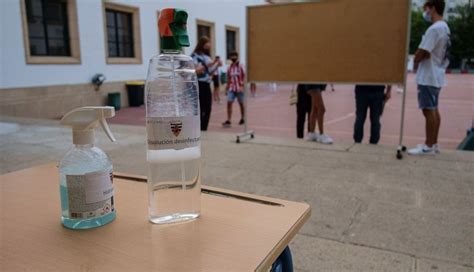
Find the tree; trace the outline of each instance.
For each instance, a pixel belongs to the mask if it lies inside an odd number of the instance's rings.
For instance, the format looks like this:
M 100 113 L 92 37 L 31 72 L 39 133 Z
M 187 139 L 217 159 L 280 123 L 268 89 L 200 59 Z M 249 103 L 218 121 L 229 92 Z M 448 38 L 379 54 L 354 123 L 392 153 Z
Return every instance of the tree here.
M 423 35 L 429 26 L 430 24 L 424 20 L 422 15 L 422 11 L 418 10 L 412 10 L 411 19 L 411 32 L 409 48 L 409 54 L 414 54 L 418 47 L 421 41 Z
M 473 62 L 474 58 L 474 9 L 470 8 L 468 4 L 464 6 L 460 6 L 456 8 L 457 15 L 450 18 L 448 23 L 450 27 L 451 31 L 451 41 L 452 45 L 450 49 L 450 53 L 451 67 L 459 67 L 463 59 L 467 59 L 467 62 Z

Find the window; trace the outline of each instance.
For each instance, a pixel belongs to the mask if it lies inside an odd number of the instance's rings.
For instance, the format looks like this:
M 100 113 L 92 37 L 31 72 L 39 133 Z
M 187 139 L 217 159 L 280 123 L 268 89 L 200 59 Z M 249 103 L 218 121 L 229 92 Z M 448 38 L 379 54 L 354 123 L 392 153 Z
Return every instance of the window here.
M 21 9 L 23 25 L 23 31 L 26 62 L 35 64 L 46 63 L 80 63 L 80 53 L 77 27 L 76 4 L 75 0 L 21 0 Z
M 237 27 L 229 26 L 225 25 L 226 33 L 226 56 L 228 60 L 229 58 L 229 54 L 234 51 L 240 52 L 239 51 L 239 43 L 240 45 L 239 36 L 239 28 Z
M 107 63 L 112 64 L 138 64 L 142 63 L 141 56 L 140 30 L 139 27 L 139 8 L 105 2 L 104 6 L 105 46 L 107 59 Z
M 197 37 L 196 44 L 202 36 L 206 36 L 210 39 L 211 45 L 211 57 L 215 57 L 215 42 L 214 27 L 214 23 L 202 20 L 197 19 L 196 21 L 197 29 Z
M 106 10 L 107 26 L 108 48 L 108 53 L 109 57 L 127 57 L 134 58 L 133 45 L 132 14 L 128 13 L 110 10 Z

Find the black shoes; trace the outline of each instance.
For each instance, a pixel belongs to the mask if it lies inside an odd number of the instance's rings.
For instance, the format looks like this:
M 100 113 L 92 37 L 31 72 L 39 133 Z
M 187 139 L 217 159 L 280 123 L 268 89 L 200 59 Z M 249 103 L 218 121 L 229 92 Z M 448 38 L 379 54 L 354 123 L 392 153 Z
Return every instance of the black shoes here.
M 244 119 L 241 119 L 239 123 L 239 125 L 243 125 L 245 123 Z

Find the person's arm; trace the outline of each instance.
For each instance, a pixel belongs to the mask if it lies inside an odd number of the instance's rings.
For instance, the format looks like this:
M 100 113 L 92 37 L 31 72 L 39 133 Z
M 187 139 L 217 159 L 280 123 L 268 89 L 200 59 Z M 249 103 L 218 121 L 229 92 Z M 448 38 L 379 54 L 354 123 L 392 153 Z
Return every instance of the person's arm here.
M 230 70 L 231 66 L 229 66 L 227 70 L 227 80 L 225 89 L 228 90 L 228 86 L 229 88 L 231 78 L 230 74 Z
M 414 69 L 417 70 L 419 63 L 424 60 L 430 58 L 430 52 L 429 52 L 424 49 L 418 48 L 416 52 L 415 51 L 414 64 Z
M 391 93 L 392 85 L 387 85 L 386 90 L 384 97 L 384 102 L 388 101 L 391 97 Z
M 203 75 L 201 74 L 205 73 L 205 69 L 206 69 L 204 65 L 200 62 L 198 57 L 195 53 L 194 55 L 193 53 L 192 58 L 196 68 L 195 69 L 197 75 Z
M 423 37 L 421 42 L 416 52 L 415 51 L 414 65 L 414 69 L 417 70 L 419 64 L 423 61 L 430 58 L 430 55 L 436 44 L 438 40 L 438 36 L 439 36 L 436 30 L 429 28 Z
M 242 89 L 245 81 L 245 71 L 243 65 L 240 65 L 241 75 L 240 79 L 241 78 L 240 86 Z

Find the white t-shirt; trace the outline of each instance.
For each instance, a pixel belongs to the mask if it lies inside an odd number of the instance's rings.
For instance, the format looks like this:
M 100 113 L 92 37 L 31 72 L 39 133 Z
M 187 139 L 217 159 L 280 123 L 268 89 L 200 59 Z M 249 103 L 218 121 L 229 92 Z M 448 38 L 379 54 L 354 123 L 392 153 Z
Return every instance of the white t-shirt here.
M 436 22 L 429 27 L 422 39 L 419 48 L 427 51 L 430 53 L 430 57 L 420 62 L 418 67 L 416 81 L 417 79 L 417 84 L 431 86 L 439 88 L 445 86 L 445 71 L 449 63 L 447 56 L 447 52 L 450 41 L 450 30 L 446 22 L 441 20 Z

